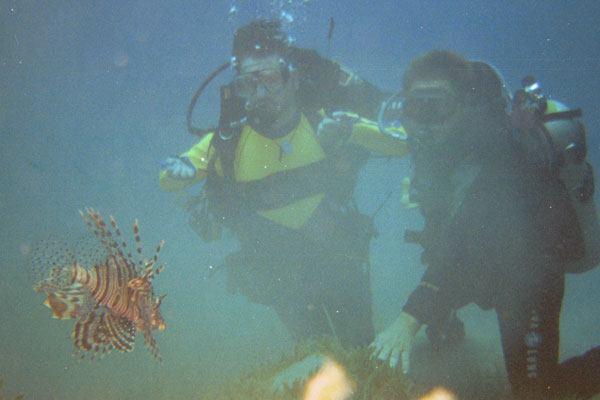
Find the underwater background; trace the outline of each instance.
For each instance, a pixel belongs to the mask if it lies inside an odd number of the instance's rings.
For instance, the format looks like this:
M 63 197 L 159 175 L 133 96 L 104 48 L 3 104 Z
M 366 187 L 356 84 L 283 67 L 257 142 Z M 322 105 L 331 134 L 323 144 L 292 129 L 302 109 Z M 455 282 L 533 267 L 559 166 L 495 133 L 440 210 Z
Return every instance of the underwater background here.
M 600 2 L 591 0 L 565 1 L 401 1 L 395 0 L 213 1 L 36 1 L 0 0 L 0 377 L 6 397 L 24 394 L 26 399 L 195 399 L 261 365 L 280 359 L 294 344 L 273 311 L 227 291 L 224 272 L 212 272 L 237 245 L 232 237 L 205 245 L 189 226 L 187 213 L 176 205 L 175 197 L 158 189 L 159 162 L 167 156 L 181 153 L 198 140 L 186 132 L 185 113 L 190 100 L 201 81 L 229 58 L 234 29 L 259 17 L 280 17 L 299 47 L 314 48 L 389 92 L 399 90 L 402 73 L 412 58 L 435 48 L 448 49 L 469 58 L 487 61 L 500 70 L 511 92 L 518 88 L 523 75 L 534 74 L 548 96 L 583 109 L 588 136 L 588 159 L 600 169 Z M 159 257 L 166 267 L 154 283 L 157 294 L 168 293 L 161 309 L 168 327 L 155 335 L 164 362 L 156 364 L 138 339 L 138 348 L 128 355 L 114 352 L 101 361 L 77 361 L 72 355 L 72 321 L 54 320 L 28 279 L 27 256 L 35 240 L 52 234 L 72 242 L 88 232 L 77 211 L 87 206 L 98 208 L 104 216 L 114 215 L 124 235 L 130 238 L 132 221 L 137 217 L 147 258 L 162 238 L 166 243 Z M 402 179 L 411 173 L 409 160 L 374 159 L 365 167 L 355 194 L 361 211 L 372 214 L 392 192 L 375 219 L 379 234 L 371 248 L 371 277 L 375 328 L 379 332 L 395 319 L 422 272 L 419 247 L 402 242 L 404 229 L 417 229 L 423 224 L 417 212 L 405 210 L 399 205 Z M 504 396 L 503 365 L 495 315 L 470 306 L 459 313 L 467 327 L 467 342 L 460 350 L 435 358 L 416 347 L 413 376 L 426 384 L 477 385 L 481 372 L 499 379 L 497 396 Z M 600 344 L 600 267 L 587 273 L 569 276 L 562 316 L 561 359 L 568 358 Z M 193 118 L 196 126 L 216 125 L 219 109 L 218 87 L 232 77 L 229 71 L 216 79 L 200 98 Z M 335 19 L 335 31 L 328 41 L 330 18 Z

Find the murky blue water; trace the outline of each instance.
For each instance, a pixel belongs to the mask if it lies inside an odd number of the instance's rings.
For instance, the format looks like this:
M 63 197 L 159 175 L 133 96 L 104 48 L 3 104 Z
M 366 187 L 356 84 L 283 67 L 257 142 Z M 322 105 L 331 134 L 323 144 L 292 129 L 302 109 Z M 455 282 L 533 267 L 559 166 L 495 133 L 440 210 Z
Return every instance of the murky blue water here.
M 201 398 L 209 386 L 228 380 L 291 349 L 294 344 L 272 310 L 227 293 L 224 274 L 209 275 L 210 267 L 219 264 L 236 246 L 231 238 L 209 245 L 201 243 L 188 225 L 186 213 L 175 205 L 173 196 L 159 191 L 157 178 L 160 159 L 187 149 L 197 141 L 185 129 L 185 111 L 196 88 L 210 72 L 229 59 L 232 34 L 236 28 L 260 16 L 281 15 L 298 46 L 314 48 L 345 65 L 382 88 L 394 92 L 400 85 L 401 74 L 413 57 L 435 48 L 443 48 L 492 63 L 502 72 L 510 89 L 516 89 L 523 75 L 535 73 L 548 95 L 583 109 L 588 132 L 589 158 L 600 167 L 600 84 L 599 3 L 595 1 L 450 1 L 287 1 L 282 5 L 274 1 L 62 1 L 45 2 L 0 0 L 0 255 L 0 373 L 6 397 L 24 393 L 26 399 L 168 399 Z M 160 239 L 167 241 L 160 257 L 167 266 L 154 283 L 158 294 L 168 293 L 162 309 L 168 329 L 155 334 L 164 362 L 156 365 L 138 338 L 138 348 L 131 354 L 112 354 L 100 362 L 75 361 L 70 334 L 74 322 L 54 320 L 26 279 L 25 253 L 34 239 L 52 233 L 73 241 L 87 231 L 76 211 L 87 206 L 98 208 L 104 215 L 114 214 L 125 234 L 136 216 L 149 256 Z M 376 330 L 381 330 L 394 319 L 422 273 L 418 249 L 401 241 L 404 228 L 421 226 L 419 216 L 398 206 L 402 178 L 410 173 L 408 161 L 375 160 L 366 167 L 356 193 L 361 210 L 370 213 L 380 205 L 390 188 L 394 192 L 375 220 L 381 234 L 372 245 L 372 279 Z M 570 277 L 563 312 L 561 355 L 566 358 L 600 343 L 600 314 L 598 310 L 600 275 L 599 269 L 583 275 Z M 503 369 L 494 315 L 470 307 L 463 312 L 475 359 L 484 370 Z M 213 84 L 201 98 L 194 118 L 198 125 L 213 125 L 218 119 L 218 83 Z M 337 24 L 331 42 L 327 41 L 330 16 Z

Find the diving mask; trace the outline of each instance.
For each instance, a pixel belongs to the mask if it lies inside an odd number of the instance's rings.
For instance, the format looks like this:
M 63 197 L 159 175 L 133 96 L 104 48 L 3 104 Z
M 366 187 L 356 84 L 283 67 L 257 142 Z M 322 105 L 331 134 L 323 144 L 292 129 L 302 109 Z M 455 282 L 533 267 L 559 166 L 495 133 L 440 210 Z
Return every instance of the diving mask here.
M 383 102 L 378 115 L 378 124 L 380 131 L 387 135 L 406 140 L 406 135 L 396 135 L 392 129 L 401 126 L 418 125 L 422 131 L 424 127 L 442 124 L 455 115 L 461 103 L 460 98 L 453 92 L 447 89 L 435 87 L 437 88 L 414 89 L 406 94 L 399 92 Z
M 454 93 L 448 90 L 439 88 L 429 88 L 425 89 L 417 89 L 408 93 L 401 106 L 400 115 L 401 120 L 409 120 L 424 125 L 435 125 L 442 124 L 452 117 L 457 112 L 460 100 Z
M 260 85 L 267 93 L 274 93 L 280 90 L 286 82 L 281 67 L 252 71 L 235 76 L 232 82 L 232 87 L 236 96 L 244 98 L 249 98 L 256 94 Z

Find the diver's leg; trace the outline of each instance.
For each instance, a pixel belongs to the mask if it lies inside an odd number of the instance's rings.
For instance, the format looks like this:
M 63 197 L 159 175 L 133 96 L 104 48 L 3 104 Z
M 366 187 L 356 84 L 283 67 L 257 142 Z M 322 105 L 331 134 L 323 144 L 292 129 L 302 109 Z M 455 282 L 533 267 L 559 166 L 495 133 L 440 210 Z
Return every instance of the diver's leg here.
M 304 340 L 311 336 L 317 336 L 328 335 L 337 337 L 343 346 L 357 346 L 370 344 L 374 338 L 374 331 L 372 321 L 371 298 L 370 284 L 367 270 L 363 273 L 363 266 L 345 264 L 341 266 L 331 259 L 324 258 L 317 262 L 313 261 L 311 267 L 306 267 L 307 274 L 302 280 L 288 289 L 278 298 L 273 300 L 271 304 L 286 327 L 296 340 Z
M 564 275 L 554 277 L 553 281 L 537 292 L 538 296 L 534 295 L 520 301 L 514 296 L 507 295 L 503 302 L 496 309 L 500 328 L 501 338 L 506 368 L 513 393 L 518 399 L 546 399 L 555 397 L 558 392 L 558 382 L 556 378 L 558 362 L 559 336 L 559 320 L 564 290 Z
M 296 341 L 306 340 L 310 335 L 321 335 L 329 332 L 326 320 L 320 308 L 314 299 L 317 288 L 311 284 L 313 279 L 312 263 L 310 260 L 304 263 L 289 259 L 281 255 L 269 258 L 263 257 L 257 259 L 253 252 L 245 250 L 228 257 L 225 266 L 227 270 L 227 282 L 230 292 L 243 294 L 250 302 L 262 304 L 272 308 L 276 313 L 285 327 Z
M 337 270 L 338 278 L 330 280 L 331 284 L 328 290 L 329 294 L 323 304 L 323 311 L 329 319 L 341 344 L 346 347 L 351 346 L 366 346 L 374 340 L 374 330 L 372 320 L 372 300 L 368 268 L 365 264 L 357 262 L 341 265 Z
M 315 304 L 314 299 L 310 299 L 304 296 L 292 296 L 274 301 L 271 305 L 279 317 L 283 324 L 290 333 L 296 342 L 307 340 L 310 336 L 319 336 L 331 333 L 328 326 L 327 321 L 320 304 Z

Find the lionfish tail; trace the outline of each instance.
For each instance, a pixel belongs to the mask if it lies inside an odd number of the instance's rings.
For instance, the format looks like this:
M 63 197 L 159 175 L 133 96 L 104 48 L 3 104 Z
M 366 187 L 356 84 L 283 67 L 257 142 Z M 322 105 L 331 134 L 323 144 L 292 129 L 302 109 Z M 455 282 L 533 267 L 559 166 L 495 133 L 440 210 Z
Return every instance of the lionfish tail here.
M 34 286 L 34 290 L 48 295 L 43 303 L 52 311 L 54 318 L 61 319 L 67 319 L 78 318 L 89 313 L 94 304 L 90 291 L 85 287 L 73 281 L 76 271 L 81 268 L 76 262 L 70 267 L 63 267 L 59 269 L 53 268 L 48 278 L 39 282 Z
M 53 312 L 53 317 L 59 319 L 69 319 L 78 318 L 85 314 L 86 314 L 87 305 L 89 304 L 89 294 L 87 293 L 79 287 L 74 287 L 54 292 L 47 293 L 47 297 L 43 303 L 45 305 Z

